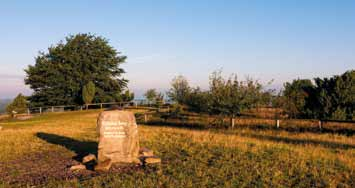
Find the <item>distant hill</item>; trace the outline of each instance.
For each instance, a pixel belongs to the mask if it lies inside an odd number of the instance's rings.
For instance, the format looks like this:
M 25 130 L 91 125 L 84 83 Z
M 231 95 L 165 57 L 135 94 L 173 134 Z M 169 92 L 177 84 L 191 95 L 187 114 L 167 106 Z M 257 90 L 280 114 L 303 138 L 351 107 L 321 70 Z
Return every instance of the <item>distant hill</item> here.
M 0 99 L 0 114 L 5 112 L 5 109 L 8 103 L 10 103 L 12 99 Z

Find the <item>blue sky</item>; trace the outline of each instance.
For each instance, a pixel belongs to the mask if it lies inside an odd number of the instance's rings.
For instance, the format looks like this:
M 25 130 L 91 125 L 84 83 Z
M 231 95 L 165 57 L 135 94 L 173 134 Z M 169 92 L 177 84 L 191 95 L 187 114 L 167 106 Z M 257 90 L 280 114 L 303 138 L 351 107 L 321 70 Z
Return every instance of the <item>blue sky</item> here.
M 129 87 L 139 95 L 148 88 L 168 89 L 171 78 L 179 74 L 185 75 L 192 84 L 208 88 L 208 76 L 212 71 L 222 68 L 225 74 L 236 73 L 241 78 L 250 76 L 265 83 L 274 78 L 273 87 L 280 88 L 283 82 L 298 78 L 324 77 L 342 73 L 355 67 L 355 1 L 345 0 L 259 0 L 235 0 L 225 1 L 221 0 L 131 1 L 91 1 L 0 1 L 0 98 L 12 97 L 20 92 L 27 94 L 32 92 L 23 84 L 24 70 L 29 64 L 34 64 L 34 57 L 41 51 L 63 39 L 69 34 L 84 33 L 90 32 L 108 38 L 111 45 L 129 57 L 124 66 L 127 72 L 124 76 L 130 80 Z

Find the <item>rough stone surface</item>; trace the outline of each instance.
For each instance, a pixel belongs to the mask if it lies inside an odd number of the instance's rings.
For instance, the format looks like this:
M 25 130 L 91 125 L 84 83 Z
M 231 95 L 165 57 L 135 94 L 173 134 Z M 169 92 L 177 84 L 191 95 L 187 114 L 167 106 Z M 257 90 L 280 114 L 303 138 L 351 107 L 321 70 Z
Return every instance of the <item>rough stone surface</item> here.
M 140 162 L 138 158 L 139 151 L 139 147 L 138 130 L 135 118 L 133 113 L 128 111 L 113 110 L 109 111 L 105 111 L 100 113 L 97 124 L 97 131 L 99 135 L 98 156 L 98 168 L 102 166 L 107 167 L 107 165 L 103 165 L 102 163 L 108 164 L 113 163 L 138 163 Z
M 104 172 L 108 171 L 111 167 L 112 165 L 112 161 L 108 159 L 109 160 L 103 161 L 97 164 L 94 168 L 95 171 L 99 171 Z
M 145 157 L 144 159 L 144 163 L 149 164 L 161 163 L 161 159 L 159 157 L 153 156 L 151 157 Z
M 86 168 L 86 166 L 81 164 L 77 165 L 75 165 L 70 167 L 70 170 L 74 171 L 77 170 L 85 170 Z
M 96 156 L 94 154 L 90 154 L 88 155 L 84 157 L 83 157 L 82 161 L 84 164 L 92 161 L 96 161 Z
M 154 155 L 153 151 L 147 148 L 143 147 L 141 148 L 140 148 L 139 152 L 140 156 L 148 157 L 153 156 L 154 156 Z

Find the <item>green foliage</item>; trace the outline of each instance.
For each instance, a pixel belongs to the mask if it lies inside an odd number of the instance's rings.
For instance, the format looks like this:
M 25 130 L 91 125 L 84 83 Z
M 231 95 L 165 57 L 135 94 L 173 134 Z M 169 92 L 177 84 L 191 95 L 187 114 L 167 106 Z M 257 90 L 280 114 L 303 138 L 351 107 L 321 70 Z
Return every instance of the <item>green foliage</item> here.
M 90 104 L 92 101 L 95 95 L 95 85 L 91 80 L 88 84 L 84 85 L 82 92 L 83 100 L 85 104 Z
M 176 103 L 172 104 L 172 105 L 170 109 L 170 118 L 182 118 L 182 113 L 183 115 L 184 111 L 183 105 Z
M 214 114 L 218 114 L 230 116 L 234 117 L 240 115 L 241 111 L 249 109 L 259 103 L 261 99 L 262 87 L 258 82 L 253 80 L 249 78 L 245 81 L 238 81 L 237 76 L 232 76 L 228 79 L 224 79 L 221 74 L 221 71 L 215 71 L 210 77 L 210 112 Z
M 95 82 L 96 92 L 93 102 L 111 102 L 117 100 L 117 93 L 119 93 L 127 86 L 127 81 L 121 77 L 125 71 L 119 66 L 125 61 L 126 57 L 121 55 L 118 51 L 108 44 L 108 40 L 102 37 L 89 34 L 72 35 L 66 38 L 65 42 L 60 42 L 56 45 L 49 47 L 47 53 L 41 52 L 36 58 L 35 65 L 29 65 L 25 71 L 27 75 L 24 82 L 31 87 L 34 91 L 33 95 L 29 98 L 32 106 L 51 105 L 82 104 L 83 100 L 82 89 L 89 81 Z
M 144 95 L 150 104 L 151 103 L 155 103 L 155 100 L 157 96 L 158 95 L 156 90 L 154 89 L 148 89 Z
M 330 78 L 314 78 L 315 85 L 309 80 L 295 80 L 291 83 L 286 83 L 284 93 L 283 91 L 282 105 L 285 111 L 293 118 L 314 118 L 325 119 L 348 120 L 353 119 L 355 107 L 355 72 L 354 70 L 348 71 L 339 76 L 337 75 Z
M 331 119 L 338 120 L 346 120 L 347 116 L 345 109 L 341 109 L 339 106 L 333 113 L 331 117 Z
M 288 82 L 285 83 L 284 88 L 283 94 L 284 98 L 284 102 L 282 106 L 285 111 L 290 117 L 295 118 L 299 118 L 310 117 L 312 112 L 312 107 L 315 107 L 312 103 L 313 99 L 312 94 L 314 96 L 315 92 L 315 88 L 311 81 L 312 80 L 304 79 L 297 79 L 290 83 Z
M 170 89 L 167 93 L 168 97 L 172 100 L 179 103 L 180 104 L 186 104 L 187 98 L 190 91 L 191 90 L 188 82 L 186 78 L 181 75 L 179 75 L 172 80 Z
M 192 88 L 190 93 L 187 95 L 187 99 L 185 102 L 185 103 L 189 108 L 190 111 L 192 111 L 200 113 L 208 113 L 209 111 L 209 104 L 210 96 L 208 91 L 200 91 L 202 90 L 198 87 L 196 88 Z
M 21 94 L 18 94 L 16 98 L 6 107 L 6 110 L 8 114 L 12 114 L 14 110 L 17 113 L 25 113 L 28 107 L 28 103 L 26 97 L 24 96 L 20 93 Z
M 129 91 L 130 90 L 126 90 L 121 96 L 121 100 L 119 101 L 125 102 L 129 102 L 133 100 L 134 98 L 134 93 Z
M 332 118 L 336 117 L 343 118 L 340 114 L 345 114 L 345 118 L 351 120 L 353 117 L 353 113 L 355 109 L 355 70 L 351 70 L 353 71 L 348 71 L 343 74 L 339 76 L 334 76 L 330 78 L 323 78 L 325 79 L 316 78 L 315 80 L 317 88 L 317 95 L 318 101 L 317 99 L 318 105 L 317 103 L 318 108 L 316 115 L 321 118 Z

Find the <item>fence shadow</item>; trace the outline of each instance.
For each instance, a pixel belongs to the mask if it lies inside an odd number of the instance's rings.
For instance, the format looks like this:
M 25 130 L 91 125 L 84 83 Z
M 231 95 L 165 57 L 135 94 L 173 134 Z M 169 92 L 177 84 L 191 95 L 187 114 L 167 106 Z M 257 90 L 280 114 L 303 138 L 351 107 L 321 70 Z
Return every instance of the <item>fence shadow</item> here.
M 201 130 L 208 129 L 205 125 L 197 123 L 193 123 L 177 122 L 162 121 L 158 120 L 152 120 L 154 121 L 142 122 L 138 121 L 138 125 L 139 124 L 150 126 L 165 127 L 171 127 L 184 129 Z
M 80 162 L 81 162 L 82 158 L 87 155 L 91 153 L 97 155 L 98 142 L 88 141 L 81 141 L 68 137 L 49 133 L 39 132 L 35 134 L 39 138 L 49 143 L 59 145 L 64 147 L 76 153 L 76 156 L 72 158 Z
M 258 124 L 251 124 L 247 125 L 235 125 L 235 130 L 241 129 L 248 129 L 257 131 L 260 130 L 286 131 L 292 133 L 305 133 L 307 132 L 317 134 L 325 134 L 323 133 L 338 134 L 348 136 L 354 136 L 355 130 L 351 128 L 329 127 L 323 127 L 321 130 L 317 127 L 313 126 L 313 127 L 300 126 L 294 125 L 296 126 L 283 126 L 278 128 L 275 126 L 266 125 Z M 149 120 L 148 122 L 138 121 L 139 125 L 140 124 L 151 126 L 172 127 L 185 129 L 204 130 L 208 129 L 211 130 L 219 129 L 220 130 L 227 130 L 229 126 L 223 125 L 218 126 L 216 125 L 208 125 L 204 123 L 200 123 L 196 122 L 192 123 L 187 121 L 173 121 L 158 119 L 154 120 Z
M 264 125 L 260 124 L 256 124 L 254 125 L 237 125 L 236 124 L 235 129 L 242 129 L 261 130 L 272 130 L 276 131 L 279 130 L 286 131 L 292 133 L 304 133 L 308 132 L 309 133 L 320 134 L 327 133 L 334 134 L 338 134 L 348 136 L 353 136 L 355 132 L 355 130 L 350 128 L 349 129 L 345 128 L 331 127 L 322 127 L 324 128 L 320 129 L 318 127 L 294 126 L 284 126 L 277 128 L 276 126 Z
M 287 143 L 287 144 L 302 145 L 309 145 L 307 144 L 314 145 L 318 145 L 326 148 L 337 149 L 355 149 L 355 145 L 339 143 L 326 141 L 313 140 L 309 139 L 298 139 L 286 137 L 273 136 L 269 135 L 249 134 L 240 134 L 241 136 L 246 137 L 253 138 L 261 140 L 265 140 L 269 141 Z

